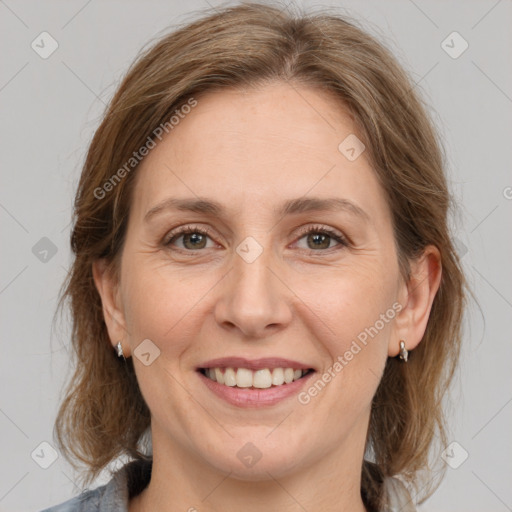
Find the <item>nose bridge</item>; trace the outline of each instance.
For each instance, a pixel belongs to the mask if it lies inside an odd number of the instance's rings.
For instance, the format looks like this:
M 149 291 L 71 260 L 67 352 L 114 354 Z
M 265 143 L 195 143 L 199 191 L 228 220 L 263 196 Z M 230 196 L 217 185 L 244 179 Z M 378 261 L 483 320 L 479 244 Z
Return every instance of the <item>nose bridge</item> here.
M 234 263 L 237 279 L 241 285 L 241 290 L 246 291 L 246 288 L 253 288 L 256 293 L 264 292 L 269 293 L 272 286 L 270 282 L 270 272 L 268 268 L 272 265 L 273 256 L 269 241 L 270 237 L 267 237 L 264 246 L 253 237 L 249 236 L 240 243 L 236 248 L 236 252 L 237 256 L 234 257 Z
M 260 242 L 254 236 L 247 236 L 236 248 L 236 255 L 233 262 L 235 272 L 233 278 L 235 290 L 232 290 L 239 300 L 243 300 L 245 304 L 256 306 L 253 310 L 262 312 L 270 308 L 276 297 L 275 283 L 272 282 L 275 278 L 268 267 L 272 267 L 274 258 L 270 244 L 270 236 L 259 237 Z
M 217 305 L 217 319 L 219 323 L 238 327 L 245 334 L 249 336 L 263 336 L 266 329 L 270 326 L 274 329 L 287 323 L 291 317 L 286 293 L 286 289 L 276 276 L 279 266 L 271 246 L 271 233 L 265 233 L 258 237 L 248 236 L 236 246 L 233 256 L 233 266 L 223 290 L 223 296 Z

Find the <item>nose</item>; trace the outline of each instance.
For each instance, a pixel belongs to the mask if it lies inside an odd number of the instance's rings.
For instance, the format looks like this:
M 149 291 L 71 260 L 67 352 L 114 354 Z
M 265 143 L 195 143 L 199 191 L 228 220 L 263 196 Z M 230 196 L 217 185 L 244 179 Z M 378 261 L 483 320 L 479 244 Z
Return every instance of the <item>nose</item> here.
M 270 249 L 266 249 L 253 261 L 247 260 L 235 253 L 233 259 L 233 267 L 224 280 L 215 309 L 215 319 L 222 328 L 233 332 L 238 330 L 244 337 L 258 339 L 266 337 L 283 329 L 291 322 L 292 314 L 291 308 L 293 293 L 286 285 L 282 270 L 278 262 L 274 258 Z

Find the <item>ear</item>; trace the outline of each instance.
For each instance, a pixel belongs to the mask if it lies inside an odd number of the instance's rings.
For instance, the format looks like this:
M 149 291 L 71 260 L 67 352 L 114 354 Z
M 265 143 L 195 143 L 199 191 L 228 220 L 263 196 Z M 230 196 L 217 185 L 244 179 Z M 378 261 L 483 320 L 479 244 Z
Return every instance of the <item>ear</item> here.
M 428 245 L 419 258 L 411 263 L 411 272 L 409 282 L 401 284 L 400 297 L 400 303 L 403 308 L 396 317 L 395 333 L 389 343 L 388 350 L 388 355 L 394 357 L 399 354 L 399 341 L 404 339 L 406 350 L 412 350 L 417 347 L 424 335 L 428 321 L 433 301 L 441 283 L 442 267 L 440 253 L 436 246 Z
M 104 259 L 98 259 L 93 264 L 93 276 L 96 287 L 101 298 L 104 318 L 112 346 L 115 347 L 120 340 L 122 342 L 124 355 L 126 357 L 130 356 L 129 345 L 127 342 L 127 334 L 125 317 L 120 298 L 119 287 L 111 272 L 109 271 L 107 263 Z

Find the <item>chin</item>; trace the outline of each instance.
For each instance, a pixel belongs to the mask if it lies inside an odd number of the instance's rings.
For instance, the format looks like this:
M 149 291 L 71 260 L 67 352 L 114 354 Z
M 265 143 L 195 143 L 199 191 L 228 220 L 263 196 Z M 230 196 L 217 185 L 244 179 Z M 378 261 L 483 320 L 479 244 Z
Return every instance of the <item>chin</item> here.
M 237 480 L 250 482 L 267 481 L 271 478 L 282 478 L 291 473 L 298 464 L 297 460 L 292 461 L 286 460 L 284 455 L 277 454 L 273 454 L 272 457 L 262 455 L 260 459 L 250 465 L 248 465 L 238 460 L 234 463 L 232 459 L 226 459 L 224 463 L 219 463 L 218 459 L 214 464 L 216 470 L 223 473 L 229 474 L 230 478 Z
M 209 453 L 204 457 L 217 471 L 228 474 L 232 478 L 243 481 L 265 481 L 272 477 L 277 478 L 285 476 L 294 470 L 300 462 L 298 454 L 303 458 L 305 448 L 304 443 L 298 443 L 296 447 L 289 436 L 279 437 L 274 433 L 276 437 L 271 440 L 267 437 L 272 430 L 267 429 L 260 435 L 245 435 L 241 437 L 234 437 L 229 444 L 222 444 L 221 452 Z

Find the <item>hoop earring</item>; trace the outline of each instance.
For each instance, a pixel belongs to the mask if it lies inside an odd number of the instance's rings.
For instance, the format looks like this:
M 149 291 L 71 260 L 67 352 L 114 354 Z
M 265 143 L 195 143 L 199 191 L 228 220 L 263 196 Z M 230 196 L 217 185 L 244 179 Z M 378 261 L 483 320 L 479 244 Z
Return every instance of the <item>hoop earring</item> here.
M 116 346 L 117 351 L 117 355 L 120 359 L 121 356 L 124 360 L 126 360 L 123 352 L 121 341 L 119 341 Z
M 405 344 L 406 343 L 402 340 L 400 340 L 400 351 L 399 356 L 402 361 L 407 362 L 408 358 L 408 353 L 410 352 L 406 349 Z

